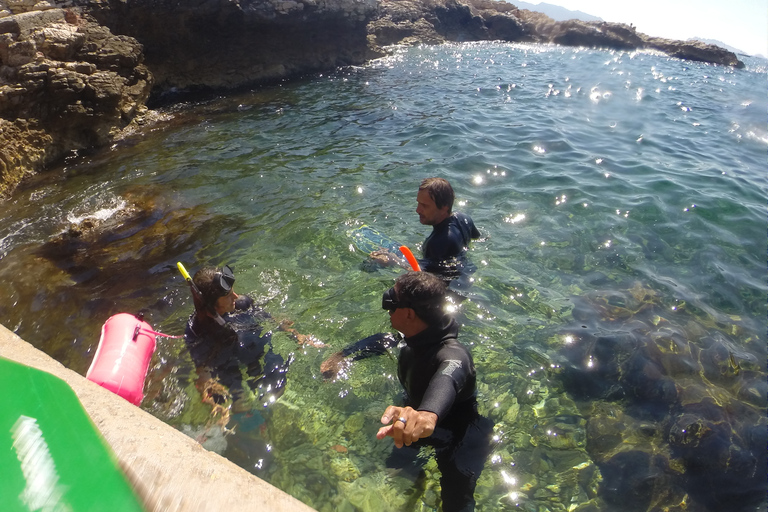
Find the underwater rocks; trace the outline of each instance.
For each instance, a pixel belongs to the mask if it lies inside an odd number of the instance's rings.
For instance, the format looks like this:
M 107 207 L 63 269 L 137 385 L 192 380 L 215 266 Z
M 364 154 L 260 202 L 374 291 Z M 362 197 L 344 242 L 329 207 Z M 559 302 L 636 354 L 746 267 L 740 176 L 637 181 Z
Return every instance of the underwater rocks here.
M 603 475 L 598 496 L 620 510 L 753 510 L 765 497 L 767 487 L 765 449 L 768 439 L 765 382 L 761 368 L 765 347 L 748 339 L 738 339 L 738 325 L 724 331 L 706 325 L 708 318 L 675 310 L 676 318 L 659 316 L 671 310 L 657 294 L 637 283 L 627 291 L 595 291 L 574 299 L 573 318 L 580 323 L 550 340 L 552 346 L 558 346 L 556 378 L 587 419 L 586 450 Z

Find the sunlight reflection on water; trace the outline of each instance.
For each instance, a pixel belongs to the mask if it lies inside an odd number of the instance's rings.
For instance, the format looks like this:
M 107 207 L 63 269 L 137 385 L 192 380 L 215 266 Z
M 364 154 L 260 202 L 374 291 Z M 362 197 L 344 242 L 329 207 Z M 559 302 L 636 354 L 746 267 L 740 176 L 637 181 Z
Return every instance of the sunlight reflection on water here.
M 373 438 L 383 407 L 400 396 L 395 353 L 354 363 L 333 382 L 324 381 L 318 367 L 329 352 L 390 326 L 379 300 L 400 270 L 366 268 L 347 232 L 366 223 L 418 250 L 428 231 L 415 217 L 415 191 L 420 178 L 442 174 L 454 184 L 459 208 L 471 214 L 482 233 L 469 255 L 478 268 L 466 301 L 454 307 L 476 361 L 481 409 L 496 423 L 494 450 L 477 487 L 478 510 L 584 505 L 608 511 L 617 498 L 601 484 L 629 459 L 636 472 L 610 484 L 625 493 L 637 490 L 637 481 L 654 481 L 666 494 L 641 496 L 672 506 L 687 498 L 710 511 L 719 498 L 695 472 L 697 442 L 719 455 L 725 446 L 748 465 L 761 439 L 751 428 L 764 428 L 764 359 L 764 153 L 765 71 L 734 72 L 646 54 L 486 43 L 398 49 L 394 55 L 357 68 L 193 107 L 166 130 L 147 134 L 132 145 L 76 162 L 54 191 L 39 183 L 3 204 L 1 311 L 22 336 L 79 371 L 87 366 L 103 322 L 111 313 L 146 309 L 157 329 L 180 333 L 192 306 L 186 286 L 173 266 L 181 259 L 190 269 L 209 264 L 234 264 L 239 290 L 250 293 L 274 318 L 274 350 L 281 355 L 295 354 L 285 394 L 255 417 L 235 416 L 236 434 L 215 439 L 226 457 L 320 510 L 356 507 L 366 511 L 382 501 L 396 511 L 414 484 L 384 467 L 391 446 Z M 199 433 L 208 418 L 193 383 L 197 375 L 182 342 L 169 340 L 158 347 L 144 408 L 175 426 Z M 112 212 L 123 202 L 147 214 L 84 240 L 56 239 L 70 222 Z M 755 496 L 753 481 L 707 460 L 711 470 L 749 501 Z M 284 319 L 329 347 L 302 346 L 275 326 Z M 708 440 L 669 434 L 692 418 L 715 433 Z M 436 505 L 437 470 L 426 465 L 427 488 L 417 498 L 424 508 Z M 740 415 L 713 421 L 723 412 L 713 404 L 730 404 Z

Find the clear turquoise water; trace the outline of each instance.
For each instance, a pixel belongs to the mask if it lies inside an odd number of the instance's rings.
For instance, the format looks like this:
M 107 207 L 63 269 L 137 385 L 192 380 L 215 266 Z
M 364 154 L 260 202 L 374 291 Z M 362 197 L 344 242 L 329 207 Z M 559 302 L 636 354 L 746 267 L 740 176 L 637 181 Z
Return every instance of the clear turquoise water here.
M 251 417 L 232 417 L 235 433 L 206 445 L 319 510 L 431 510 L 439 496 L 436 468 L 428 465 L 426 483 L 419 487 L 383 467 L 391 444 L 375 440 L 379 415 L 399 394 L 394 357 L 381 357 L 356 363 L 342 379 L 326 383 L 318 372 L 321 360 L 351 342 L 389 327 L 379 297 L 399 273 L 395 269 L 365 270 L 347 232 L 368 223 L 417 250 L 428 232 L 414 213 L 418 181 L 433 174 L 449 178 L 457 193 L 457 208 L 470 214 L 484 235 L 471 249 L 477 280 L 458 314 L 478 367 L 481 410 L 496 422 L 496 446 L 477 487 L 478 510 L 613 510 L 611 475 L 617 455 L 644 453 L 656 456 L 651 487 L 639 492 L 638 511 L 660 506 L 716 511 L 721 505 L 674 434 L 681 415 L 702 402 L 729 413 L 695 413 L 738 437 L 700 437 L 700 451 L 714 453 L 725 444 L 739 447 L 753 473 L 711 463 L 735 490 L 737 508 L 754 511 L 764 504 L 765 486 L 748 475 L 765 474 L 765 449 L 755 451 L 743 429 L 765 429 L 766 239 L 766 62 L 748 59 L 746 71 L 685 62 L 653 54 L 487 43 L 404 49 L 372 64 L 200 104 L 174 107 L 175 120 L 99 154 L 72 159 L 67 166 L 33 180 L 0 206 L 1 314 L 5 325 L 80 373 L 87 371 L 103 322 L 113 313 L 146 309 L 151 324 L 161 331 L 179 334 L 192 306 L 174 262 L 182 260 L 191 271 L 205 264 L 232 264 L 238 274 L 236 288 L 257 298 L 277 320 L 291 319 L 296 329 L 326 342 L 327 348 L 300 346 L 283 332 L 274 332 L 275 351 L 295 354 L 285 395 Z M 156 353 L 143 408 L 196 437 L 209 419 L 193 384 L 196 374 L 181 341 L 165 339 Z M 107 216 L 135 204 L 150 214 L 84 246 L 53 251 L 51 242 L 70 222 L 99 213 Z M 595 373 L 598 386 L 620 385 L 623 397 L 579 393 L 562 373 L 585 376 L 600 362 L 593 340 L 631 340 L 632 352 L 611 351 L 622 372 Z M 669 380 L 678 388 L 676 400 L 661 402 L 638 389 L 654 389 Z M 605 448 L 600 440 L 617 438 L 621 441 Z M 637 479 L 649 472 L 634 464 Z

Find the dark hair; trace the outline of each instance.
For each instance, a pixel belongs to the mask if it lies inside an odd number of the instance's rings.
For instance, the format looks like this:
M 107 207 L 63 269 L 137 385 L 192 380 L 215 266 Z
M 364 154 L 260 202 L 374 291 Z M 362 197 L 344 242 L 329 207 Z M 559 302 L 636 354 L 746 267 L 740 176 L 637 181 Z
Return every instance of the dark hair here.
M 411 308 L 415 311 L 416 315 L 428 324 L 438 323 L 446 315 L 444 310 L 446 286 L 443 281 L 431 273 L 418 271 L 410 271 L 400 276 L 396 282 L 398 300 L 409 303 Z
M 210 267 L 203 267 L 194 274 L 193 282 L 201 294 L 193 293 L 195 308 L 200 311 L 209 311 L 214 309 L 217 299 L 228 294 L 217 284 L 222 272 L 222 268 Z
M 423 180 L 420 185 L 419 191 L 426 190 L 435 203 L 436 207 L 440 209 L 448 205 L 448 213 L 452 213 L 452 208 L 455 197 L 452 187 L 448 181 L 442 178 L 436 177 L 431 177 Z

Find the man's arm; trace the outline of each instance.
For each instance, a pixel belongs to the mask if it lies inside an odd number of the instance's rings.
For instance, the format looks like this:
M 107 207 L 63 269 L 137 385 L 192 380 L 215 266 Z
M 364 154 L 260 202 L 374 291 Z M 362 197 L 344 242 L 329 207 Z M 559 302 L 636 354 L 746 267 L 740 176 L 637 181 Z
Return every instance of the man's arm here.
M 337 374 L 341 371 L 343 365 L 348 362 L 366 358 L 376 355 L 381 355 L 386 353 L 388 348 L 395 346 L 399 343 L 399 339 L 389 333 L 378 333 L 360 340 L 350 345 L 341 351 L 335 353 L 322 362 L 320 369 L 324 377 L 328 379 L 335 378 Z
M 467 383 L 468 376 L 472 370 L 472 363 L 468 353 L 461 349 L 452 348 L 441 351 L 442 361 L 432 378 L 417 410 L 410 407 L 389 406 L 381 418 L 381 423 L 387 425 L 378 431 L 377 438 L 392 437 L 397 447 L 407 446 L 421 438 L 430 437 L 440 419 L 448 415 L 459 393 Z M 389 424 L 394 419 L 393 423 Z

